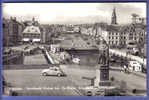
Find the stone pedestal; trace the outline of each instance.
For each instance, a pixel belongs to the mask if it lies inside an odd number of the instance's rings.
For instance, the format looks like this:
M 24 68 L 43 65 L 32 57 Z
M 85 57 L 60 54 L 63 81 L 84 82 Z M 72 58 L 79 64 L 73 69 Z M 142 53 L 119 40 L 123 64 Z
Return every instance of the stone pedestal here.
M 94 84 L 95 82 L 94 86 L 98 87 L 105 86 L 110 86 L 111 84 L 109 80 L 109 66 L 107 65 L 99 65 L 96 71 L 96 78 Z

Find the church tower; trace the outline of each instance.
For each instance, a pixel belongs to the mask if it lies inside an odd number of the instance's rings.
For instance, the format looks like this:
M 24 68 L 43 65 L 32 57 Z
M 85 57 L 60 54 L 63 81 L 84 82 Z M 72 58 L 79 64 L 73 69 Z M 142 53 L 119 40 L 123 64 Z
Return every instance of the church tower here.
M 111 20 L 111 24 L 114 25 L 118 24 L 117 21 L 116 11 L 114 7 L 112 14 Z

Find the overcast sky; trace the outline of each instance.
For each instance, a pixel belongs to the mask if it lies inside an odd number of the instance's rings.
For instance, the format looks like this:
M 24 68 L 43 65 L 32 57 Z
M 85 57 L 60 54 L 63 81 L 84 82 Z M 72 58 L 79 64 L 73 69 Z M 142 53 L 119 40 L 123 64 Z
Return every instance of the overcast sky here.
M 123 24 L 130 23 L 131 21 L 131 14 L 134 13 L 138 14 L 143 17 L 146 17 L 146 3 L 6 3 L 4 4 L 3 5 L 3 16 L 7 18 L 10 18 L 10 16 L 15 17 L 20 21 L 29 20 L 31 20 L 33 16 L 41 23 L 48 24 L 58 24 L 56 23 L 63 24 L 73 24 L 88 23 L 101 22 L 105 22 L 110 23 L 111 21 L 111 17 L 113 8 L 116 7 L 117 21 L 119 24 Z

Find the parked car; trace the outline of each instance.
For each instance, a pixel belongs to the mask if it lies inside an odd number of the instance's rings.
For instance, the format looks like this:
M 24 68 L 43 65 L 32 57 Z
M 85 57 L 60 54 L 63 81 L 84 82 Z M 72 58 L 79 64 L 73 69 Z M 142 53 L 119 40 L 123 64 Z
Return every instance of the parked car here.
M 78 64 L 80 63 L 80 59 L 78 58 L 74 58 L 72 59 L 73 63 Z
M 53 67 L 49 67 L 49 69 L 45 69 L 41 71 L 43 72 L 41 72 L 43 76 L 49 76 L 47 75 L 56 76 L 60 76 L 58 77 L 62 76 L 66 76 L 66 74 L 59 68 L 61 67 L 57 67 L 55 66 Z
M 142 67 L 140 63 L 136 61 L 129 61 L 128 67 L 130 72 L 131 70 L 131 72 L 134 71 L 142 71 Z

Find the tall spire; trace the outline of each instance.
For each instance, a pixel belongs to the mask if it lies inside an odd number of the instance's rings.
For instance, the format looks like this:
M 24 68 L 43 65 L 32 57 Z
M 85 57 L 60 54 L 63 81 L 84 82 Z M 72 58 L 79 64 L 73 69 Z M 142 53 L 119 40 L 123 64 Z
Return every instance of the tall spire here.
M 117 25 L 115 24 L 117 24 L 117 20 L 115 6 L 113 9 L 111 20 L 111 24 Z

